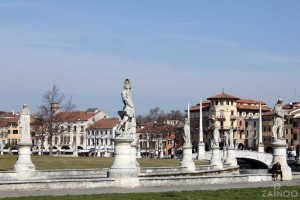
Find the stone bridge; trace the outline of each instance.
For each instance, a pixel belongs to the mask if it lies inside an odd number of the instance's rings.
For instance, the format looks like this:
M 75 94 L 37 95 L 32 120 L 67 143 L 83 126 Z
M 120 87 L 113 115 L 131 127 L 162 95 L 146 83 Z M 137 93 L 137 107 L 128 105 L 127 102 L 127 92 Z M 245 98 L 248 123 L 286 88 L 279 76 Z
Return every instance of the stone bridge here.
M 269 153 L 263 153 L 255 151 L 243 150 L 236 150 L 235 152 L 235 156 L 236 158 L 252 160 L 262 163 L 269 167 L 271 165 L 273 157 L 273 155 Z M 211 151 L 207 151 L 205 155 L 206 159 L 210 160 L 211 156 Z M 223 158 L 223 152 L 224 151 L 220 150 L 220 157 Z M 198 153 L 194 153 L 193 155 L 195 159 Z

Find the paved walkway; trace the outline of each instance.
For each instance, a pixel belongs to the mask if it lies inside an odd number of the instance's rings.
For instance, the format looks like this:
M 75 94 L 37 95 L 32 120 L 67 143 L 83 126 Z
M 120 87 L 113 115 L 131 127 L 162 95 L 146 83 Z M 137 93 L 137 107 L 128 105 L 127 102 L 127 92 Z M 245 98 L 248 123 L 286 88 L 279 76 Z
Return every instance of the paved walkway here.
M 180 191 L 206 190 L 217 190 L 221 189 L 242 188 L 249 188 L 266 187 L 270 187 L 287 186 L 293 186 L 300 185 L 300 178 L 295 180 L 287 181 L 272 181 L 262 182 L 244 183 L 222 184 L 205 185 L 191 186 L 185 186 L 177 187 L 179 186 L 159 187 L 150 187 L 128 188 L 101 188 L 79 189 L 69 189 L 61 190 L 63 189 L 55 190 L 40 190 L 34 191 L 36 190 L 18 191 L 0 191 L 0 198 L 9 197 L 35 196 L 53 195 L 57 196 L 62 195 L 89 195 L 94 194 L 117 193 L 131 193 L 154 192 Z

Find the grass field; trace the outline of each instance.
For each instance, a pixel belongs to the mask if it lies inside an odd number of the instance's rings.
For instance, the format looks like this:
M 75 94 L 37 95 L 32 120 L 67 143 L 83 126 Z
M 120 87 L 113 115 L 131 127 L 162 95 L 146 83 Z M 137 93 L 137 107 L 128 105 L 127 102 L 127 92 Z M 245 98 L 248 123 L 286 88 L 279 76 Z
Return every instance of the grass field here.
M 20 199 L 25 200 L 121 200 L 119 199 L 126 200 L 164 200 L 202 200 L 200 199 L 209 200 L 239 200 L 243 200 L 276 199 L 300 199 L 300 186 L 293 186 L 291 187 L 283 187 L 279 190 L 275 192 L 273 188 L 256 188 L 238 189 L 234 189 L 202 191 L 191 191 L 173 192 L 151 193 L 137 193 L 115 194 L 87 195 L 73 196 L 44 196 L 34 197 L 6 198 L 2 198 L 5 200 L 10 200 L 14 199 L 16 200 Z
M 110 158 L 98 157 L 76 157 L 54 156 L 32 156 L 31 159 L 37 170 L 52 169 L 87 169 L 106 168 L 110 168 L 113 162 L 113 158 L 109 157 Z M 180 166 L 180 161 L 176 159 L 146 159 L 137 159 L 141 167 L 152 167 L 173 166 Z M 4 155 L 0 157 L 0 171 L 4 171 L 13 170 L 13 167 L 17 160 L 17 155 Z M 196 162 L 196 165 L 202 165 L 208 163 L 200 162 Z

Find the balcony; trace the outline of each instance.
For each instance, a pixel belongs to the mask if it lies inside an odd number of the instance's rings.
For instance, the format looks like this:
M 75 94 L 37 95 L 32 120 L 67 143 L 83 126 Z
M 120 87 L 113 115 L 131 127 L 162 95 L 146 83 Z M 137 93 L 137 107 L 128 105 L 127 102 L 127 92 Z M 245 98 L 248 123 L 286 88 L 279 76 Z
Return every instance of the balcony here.
M 220 116 L 216 116 L 216 119 L 219 121 L 225 121 L 226 119 L 224 115 L 218 115 Z
M 235 121 L 237 118 L 238 117 L 234 115 L 230 115 L 230 119 L 231 121 Z

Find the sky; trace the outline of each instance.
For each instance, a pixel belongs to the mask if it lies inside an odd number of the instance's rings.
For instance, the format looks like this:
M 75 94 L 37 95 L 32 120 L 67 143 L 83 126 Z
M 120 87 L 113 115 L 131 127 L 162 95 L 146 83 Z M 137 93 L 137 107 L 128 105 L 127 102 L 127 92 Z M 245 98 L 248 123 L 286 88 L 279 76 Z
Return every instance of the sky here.
M 125 78 L 130 78 L 136 115 L 144 115 L 157 106 L 166 112 L 173 110 L 185 111 L 187 104 L 194 105 L 207 98 L 223 91 L 237 97 L 264 101 L 268 106 L 273 107 L 277 98 L 282 98 L 284 102 L 300 101 L 300 91 L 298 83 L 300 72 L 300 0 L 210 0 L 153 0 L 149 1 L 129 0 L 42 0 L 0 0 L 0 110 L 9 111 L 19 111 L 24 103 L 28 104 L 31 111 L 35 113 L 42 100 L 42 95 L 55 84 L 66 97 L 71 97 L 78 110 L 97 107 L 112 117 L 117 116 L 117 111 L 122 110 L 123 104 L 120 95 Z

